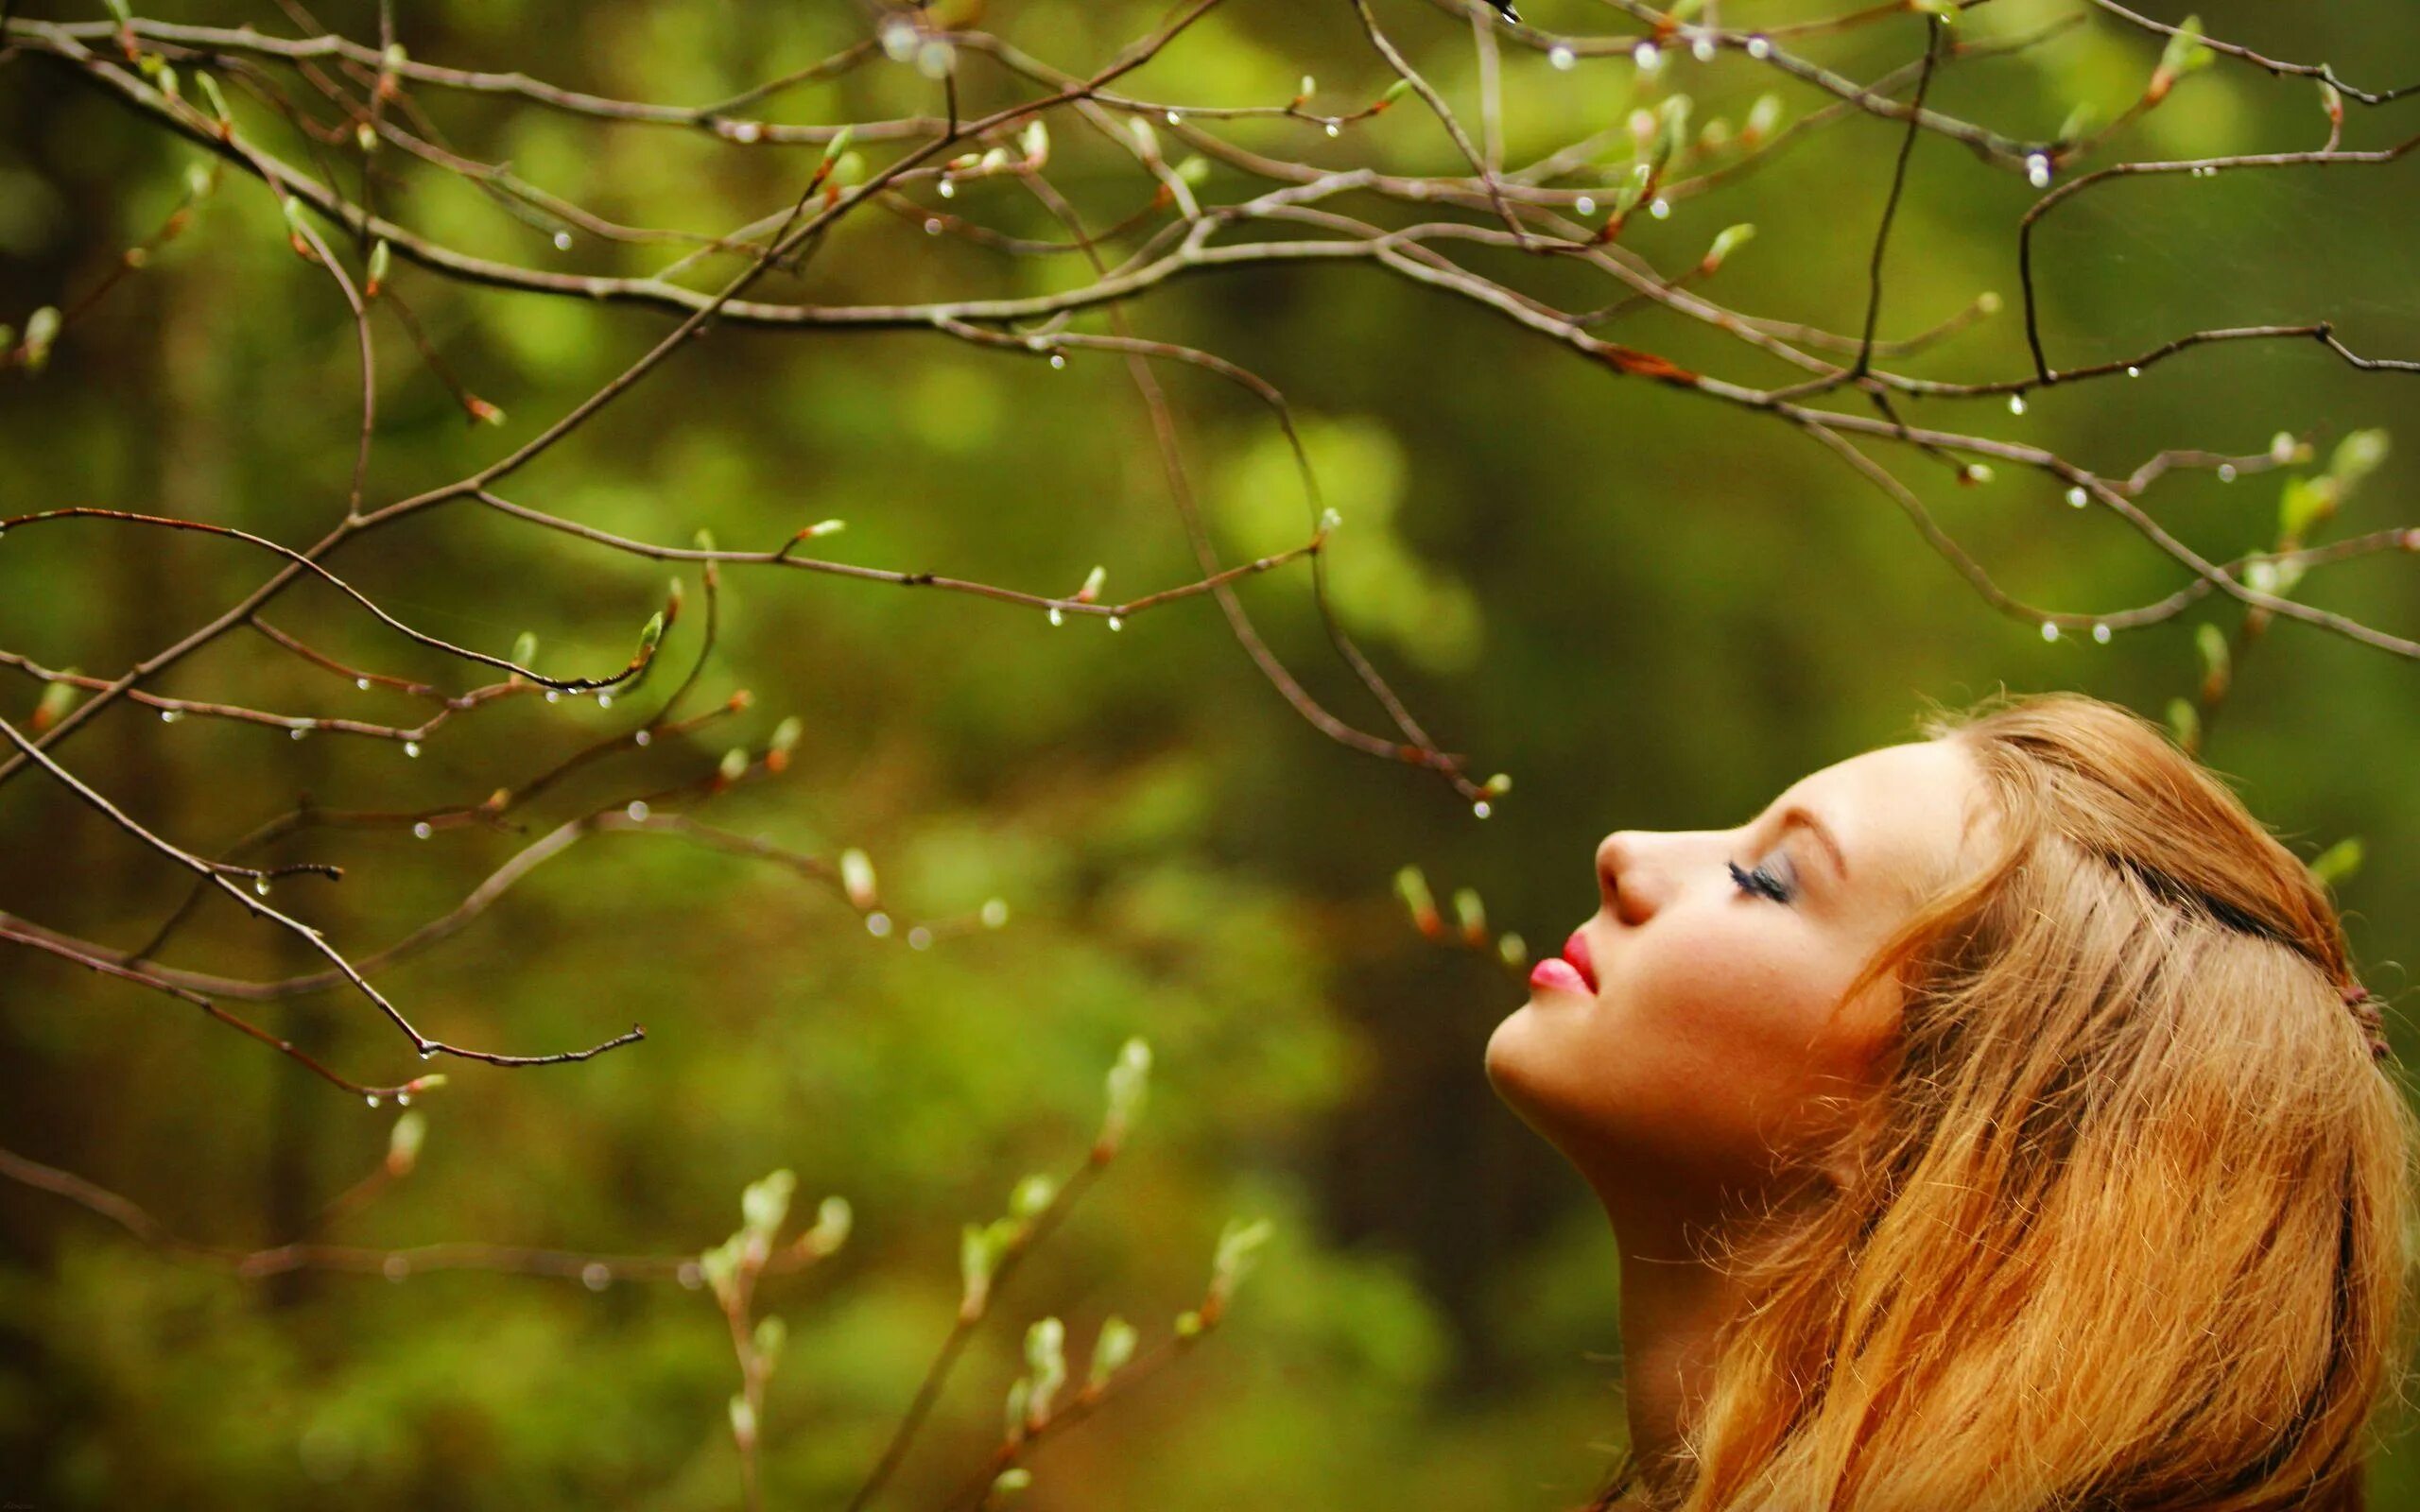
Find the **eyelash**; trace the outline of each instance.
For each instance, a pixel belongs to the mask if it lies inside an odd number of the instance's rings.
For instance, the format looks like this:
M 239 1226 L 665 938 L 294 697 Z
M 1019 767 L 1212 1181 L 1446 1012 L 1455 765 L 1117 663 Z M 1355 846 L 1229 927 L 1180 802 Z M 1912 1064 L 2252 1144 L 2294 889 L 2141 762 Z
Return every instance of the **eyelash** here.
M 1733 879 L 1742 892 L 1767 898 L 1777 902 L 1787 903 L 1791 901 L 1790 891 L 1767 867 L 1759 866 L 1752 869 L 1744 868 L 1735 862 L 1725 863 Z

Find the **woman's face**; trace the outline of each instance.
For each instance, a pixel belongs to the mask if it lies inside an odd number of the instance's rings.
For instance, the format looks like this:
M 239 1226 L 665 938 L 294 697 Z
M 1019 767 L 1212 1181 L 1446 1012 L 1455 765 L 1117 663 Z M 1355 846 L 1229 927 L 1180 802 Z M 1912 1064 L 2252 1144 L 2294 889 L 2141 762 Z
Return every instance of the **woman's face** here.
M 1487 1072 L 1500 1095 L 1585 1174 L 1609 1204 L 1697 1210 L 1710 1194 L 1760 1188 L 1831 1128 L 1840 1107 L 1867 1089 L 1874 1057 L 1891 1040 L 1898 1004 L 1889 984 L 1834 1013 L 1853 977 L 1928 895 L 1973 865 L 1983 782 L 1965 747 L 1953 738 L 1878 748 L 1805 777 L 1740 829 L 1693 832 L 1615 832 L 1596 848 L 1599 907 L 1558 956 L 1538 963 L 1527 1003 L 1499 1025 L 1487 1046 Z

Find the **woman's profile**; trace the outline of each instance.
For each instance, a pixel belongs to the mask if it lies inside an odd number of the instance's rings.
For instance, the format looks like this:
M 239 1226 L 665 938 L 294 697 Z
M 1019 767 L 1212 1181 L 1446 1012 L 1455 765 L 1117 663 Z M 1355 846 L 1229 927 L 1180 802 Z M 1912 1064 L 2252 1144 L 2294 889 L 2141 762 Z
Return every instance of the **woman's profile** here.
M 2403 1361 L 2416 1129 L 2329 900 L 2305 866 L 2152 725 L 2082 695 L 2002 698 L 1802 779 L 1740 829 L 1608 835 L 1595 852 L 1601 906 L 1531 978 L 1531 996 L 1490 1039 L 1486 1072 L 1504 1100 L 1579 1169 L 1610 1216 L 1618 1246 L 1629 1454 L 1598 1505 L 1713 1512 L 2033 1512 L 2037 1509 L 2358 1509 L 2373 1413 Z

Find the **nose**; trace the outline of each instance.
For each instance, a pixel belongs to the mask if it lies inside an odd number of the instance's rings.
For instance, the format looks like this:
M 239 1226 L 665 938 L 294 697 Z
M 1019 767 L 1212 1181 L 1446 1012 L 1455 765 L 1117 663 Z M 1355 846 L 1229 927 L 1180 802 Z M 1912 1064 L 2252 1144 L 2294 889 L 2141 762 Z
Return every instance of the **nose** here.
M 1639 832 L 1622 831 L 1608 834 L 1596 849 L 1596 866 L 1604 907 L 1624 924 L 1638 925 L 1652 916 L 1656 903 L 1643 860 L 1647 837 Z

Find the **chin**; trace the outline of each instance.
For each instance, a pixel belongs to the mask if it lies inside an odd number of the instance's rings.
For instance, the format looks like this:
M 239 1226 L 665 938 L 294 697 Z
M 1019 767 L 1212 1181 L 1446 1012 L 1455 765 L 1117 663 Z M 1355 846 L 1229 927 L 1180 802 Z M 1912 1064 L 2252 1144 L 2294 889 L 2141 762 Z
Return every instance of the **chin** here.
M 1541 1047 L 1534 1042 L 1540 1026 L 1530 1005 L 1526 1004 L 1498 1022 L 1487 1042 L 1484 1054 L 1484 1070 L 1496 1094 L 1528 1121 L 1535 1105 L 1534 1074 L 1539 1062 Z

